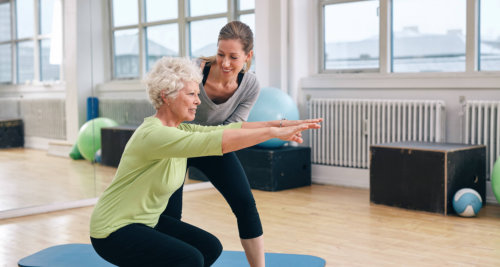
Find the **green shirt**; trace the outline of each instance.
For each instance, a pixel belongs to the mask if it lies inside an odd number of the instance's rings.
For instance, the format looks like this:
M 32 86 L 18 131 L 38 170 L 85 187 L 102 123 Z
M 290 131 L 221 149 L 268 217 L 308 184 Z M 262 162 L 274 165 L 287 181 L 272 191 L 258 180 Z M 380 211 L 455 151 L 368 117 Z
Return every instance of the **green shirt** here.
M 182 123 L 177 128 L 164 126 L 157 117 L 148 117 L 136 130 L 126 145 L 115 176 L 112 182 L 99 199 L 92 214 L 90 224 L 90 236 L 94 238 L 104 238 L 113 232 L 129 224 L 140 223 L 152 227 L 156 225 L 161 214 L 167 206 L 170 196 L 183 184 L 186 170 L 187 158 L 214 155 L 222 155 L 222 134 L 224 129 L 235 128 L 241 128 L 241 123 L 234 123 L 223 126 L 203 126 Z

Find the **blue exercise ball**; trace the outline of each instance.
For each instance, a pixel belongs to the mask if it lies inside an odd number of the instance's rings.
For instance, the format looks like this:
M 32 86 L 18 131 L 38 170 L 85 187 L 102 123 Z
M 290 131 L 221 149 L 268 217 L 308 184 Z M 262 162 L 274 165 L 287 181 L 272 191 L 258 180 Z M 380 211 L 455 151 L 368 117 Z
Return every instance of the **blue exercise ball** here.
M 101 163 L 102 161 L 102 154 L 101 149 L 98 149 L 95 154 L 94 159 L 95 162 L 97 163 Z
M 479 193 L 473 189 L 469 188 L 464 188 L 457 191 L 454 196 L 452 204 L 454 209 L 457 214 L 463 217 L 473 217 L 477 215 L 482 206 L 482 199 Z
M 290 120 L 299 120 L 299 112 L 297 106 L 291 97 L 283 91 L 277 88 L 269 87 L 263 87 L 261 90 L 257 100 L 250 112 L 248 119 L 249 122 L 266 121 L 285 119 Z M 282 146 L 287 142 L 276 138 L 274 138 L 256 145 L 259 147 L 268 148 L 277 148 Z

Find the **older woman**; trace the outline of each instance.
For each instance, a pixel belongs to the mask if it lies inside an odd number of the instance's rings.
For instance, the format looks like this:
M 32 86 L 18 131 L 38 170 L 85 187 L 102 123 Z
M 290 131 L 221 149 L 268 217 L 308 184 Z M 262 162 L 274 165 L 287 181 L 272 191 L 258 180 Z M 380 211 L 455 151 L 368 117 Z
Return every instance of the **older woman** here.
M 319 128 L 320 119 L 287 127 L 267 127 L 267 122 L 241 123 L 234 123 L 223 126 L 203 126 L 182 123 L 194 120 L 197 107 L 200 103 L 198 85 L 202 79 L 199 68 L 186 58 L 163 58 L 156 63 L 147 79 L 149 97 L 157 112 L 151 117 L 146 118 L 134 133 L 127 144 L 113 181 L 100 198 L 92 214 L 90 226 L 91 242 L 97 253 L 106 260 L 119 266 L 211 266 L 223 250 L 220 241 L 210 233 L 172 217 L 162 214 L 171 196 L 183 184 L 187 158 L 222 154 L 254 145 L 272 138 L 302 142 L 301 131 L 308 129 Z

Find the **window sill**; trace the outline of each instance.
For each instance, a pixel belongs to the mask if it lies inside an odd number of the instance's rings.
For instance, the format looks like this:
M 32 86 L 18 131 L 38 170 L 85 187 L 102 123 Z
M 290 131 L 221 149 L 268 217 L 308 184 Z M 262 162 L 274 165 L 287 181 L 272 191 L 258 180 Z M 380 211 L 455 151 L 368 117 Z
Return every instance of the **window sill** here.
M 0 95 L 21 96 L 25 94 L 42 93 L 64 93 L 66 86 L 65 82 L 61 81 L 55 82 L 40 82 L 29 84 L 4 84 L 0 85 Z
M 468 89 L 475 88 L 496 89 L 500 88 L 500 72 L 482 72 L 480 73 L 390 73 L 386 74 L 374 73 L 356 73 L 334 74 L 321 74 L 315 75 L 302 79 L 301 84 L 303 89 L 352 88 L 395 88 L 402 89 L 409 88 L 414 89 L 418 88 L 427 89 L 444 89 L 451 88 L 455 89 L 459 88 Z

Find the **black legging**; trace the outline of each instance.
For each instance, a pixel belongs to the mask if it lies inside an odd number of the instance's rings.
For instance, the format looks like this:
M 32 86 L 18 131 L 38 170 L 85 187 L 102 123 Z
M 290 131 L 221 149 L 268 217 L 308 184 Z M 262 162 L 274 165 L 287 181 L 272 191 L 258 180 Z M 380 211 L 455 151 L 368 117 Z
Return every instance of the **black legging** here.
M 203 172 L 224 197 L 230 206 L 237 219 L 240 238 L 245 239 L 255 238 L 263 234 L 261 222 L 251 190 L 246 175 L 240 162 L 235 153 L 231 152 L 220 156 L 211 156 L 207 157 L 191 158 L 187 161 L 188 167 L 195 167 Z M 170 199 L 167 207 L 163 214 L 176 218 L 180 220 L 182 212 L 182 200 L 183 186 L 174 193 Z
M 101 239 L 91 238 L 92 245 L 97 253 L 103 258 L 109 262 L 119 266 L 177 266 L 181 267 L 208 266 L 212 265 L 220 255 L 222 251 L 222 246 L 219 240 L 211 234 L 201 229 L 165 215 L 161 215 L 158 224 L 153 228 L 147 226 L 142 224 L 133 224 L 125 226 L 112 233 L 106 238 Z

